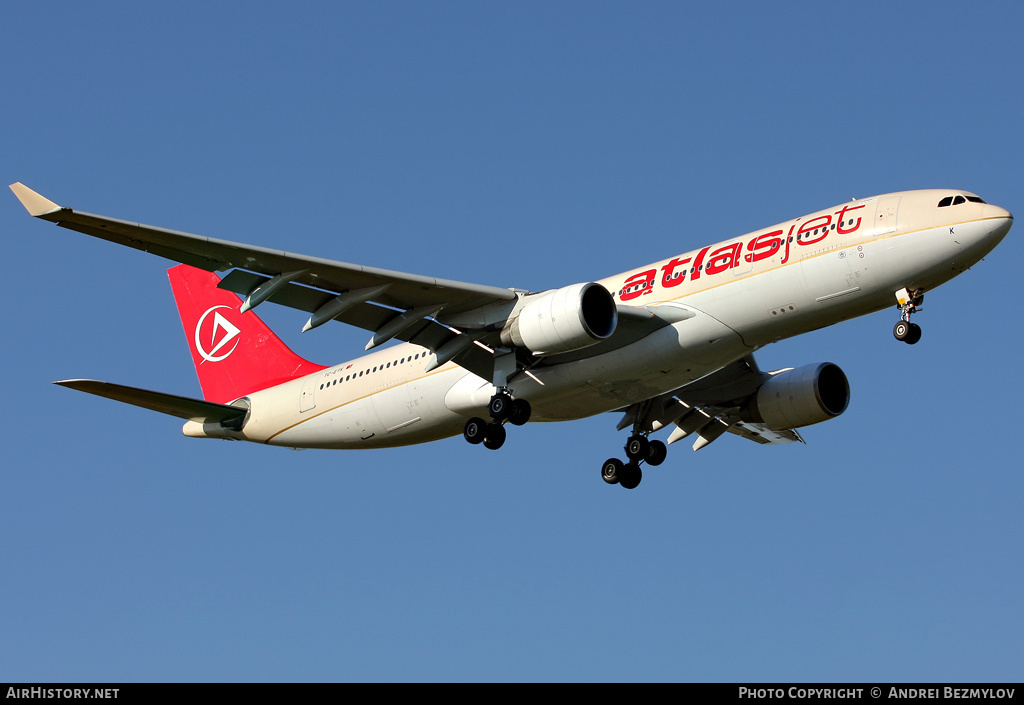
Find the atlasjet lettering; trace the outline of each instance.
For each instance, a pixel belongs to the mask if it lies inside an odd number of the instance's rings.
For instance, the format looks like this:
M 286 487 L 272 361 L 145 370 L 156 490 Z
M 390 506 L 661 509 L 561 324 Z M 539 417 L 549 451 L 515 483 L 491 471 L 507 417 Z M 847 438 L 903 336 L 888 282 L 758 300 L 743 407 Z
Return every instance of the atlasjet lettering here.
M 748 239 L 727 243 L 716 248 L 706 247 L 695 253 L 687 253 L 674 258 L 659 268 L 649 269 L 630 275 L 624 282 L 617 296 L 623 301 L 629 301 L 653 292 L 657 284 L 664 288 L 676 287 L 688 279 L 695 282 L 703 276 L 715 276 L 736 268 L 743 263 L 752 264 L 782 254 L 779 264 L 786 264 L 790 259 L 791 245 L 806 246 L 820 244 L 833 233 L 844 235 L 854 233 L 862 227 L 863 219 L 857 210 L 865 208 L 866 203 L 856 205 L 846 205 L 833 213 L 815 217 L 802 223 L 795 221 L 788 227 L 755 234 Z

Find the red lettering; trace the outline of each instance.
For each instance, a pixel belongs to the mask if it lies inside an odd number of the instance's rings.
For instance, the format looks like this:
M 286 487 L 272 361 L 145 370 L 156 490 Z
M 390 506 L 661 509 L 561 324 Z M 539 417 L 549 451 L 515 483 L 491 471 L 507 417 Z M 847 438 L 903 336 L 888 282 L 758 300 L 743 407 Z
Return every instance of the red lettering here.
M 847 212 L 865 207 L 864 203 L 856 206 L 844 206 L 837 215 L 839 220 L 837 232 L 840 234 L 845 234 L 852 233 L 860 227 L 861 223 L 861 219 L 859 216 L 855 224 L 848 228 L 844 228 L 844 220 Z
M 710 247 L 704 247 L 698 254 L 693 263 L 691 280 L 696 280 L 700 278 L 704 257 L 710 249 Z
M 831 214 L 824 216 L 820 216 L 804 223 L 799 230 L 797 236 L 797 243 L 801 245 L 807 245 L 819 242 L 827 237 L 831 220 Z M 819 228 L 823 229 L 820 236 L 816 236 L 812 239 L 802 239 L 803 235 L 817 230 Z
M 641 295 L 650 294 L 653 289 L 653 285 L 657 270 L 653 269 L 633 275 L 626 280 L 621 297 L 624 302 L 635 298 Z
M 686 274 L 686 269 L 685 265 L 691 261 L 691 258 L 679 258 L 675 258 L 662 268 L 663 275 L 661 283 L 665 287 L 672 287 L 677 286 L 683 282 Z M 677 273 L 675 271 L 677 267 L 682 267 L 681 271 Z
M 707 274 L 712 275 L 725 271 L 731 267 L 738 266 L 742 249 L 742 243 L 738 242 L 733 244 L 722 247 L 714 251 L 711 255 L 705 270 Z
M 779 230 L 763 234 L 753 239 L 748 243 L 747 248 L 751 254 L 744 255 L 747 262 L 756 262 L 773 256 L 782 247 L 782 240 L 779 236 L 783 234 L 784 230 Z
M 791 227 L 787 236 L 785 239 L 785 255 L 779 264 L 784 264 L 788 261 L 790 253 L 790 246 L 792 238 L 792 234 L 796 226 L 795 222 Z

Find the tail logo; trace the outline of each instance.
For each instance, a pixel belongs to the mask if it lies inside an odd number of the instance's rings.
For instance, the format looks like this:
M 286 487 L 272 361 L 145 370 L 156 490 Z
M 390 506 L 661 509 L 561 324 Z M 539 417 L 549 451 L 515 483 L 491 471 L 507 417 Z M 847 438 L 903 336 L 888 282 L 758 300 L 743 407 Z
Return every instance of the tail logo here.
M 224 360 L 234 351 L 238 344 L 237 338 L 241 330 L 225 318 L 217 309 L 232 309 L 226 305 L 217 305 L 206 310 L 199 320 L 195 329 L 194 340 L 196 349 L 205 362 L 216 362 Z M 212 312 L 213 316 L 208 339 L 212 347 L 208 350 L 203 346 L 201 333 L 204 328 L 204 324 Z M 225 352 L 218 355 L 232 339 L 235 343 Z

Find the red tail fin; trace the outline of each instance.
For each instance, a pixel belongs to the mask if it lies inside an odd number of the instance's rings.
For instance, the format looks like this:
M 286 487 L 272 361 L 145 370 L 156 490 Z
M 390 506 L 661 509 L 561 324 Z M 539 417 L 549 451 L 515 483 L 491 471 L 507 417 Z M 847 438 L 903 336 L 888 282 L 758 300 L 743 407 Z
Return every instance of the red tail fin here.
M 216 274 L 186 265 L 179 265 L 167 271 L 205 400 L 225 403 L 251 393 L 325 368 L 308 362 L 291 351 L 251 310 L 240 314 L 241 300 L 233 293 L 217 288 L 220 279 Z

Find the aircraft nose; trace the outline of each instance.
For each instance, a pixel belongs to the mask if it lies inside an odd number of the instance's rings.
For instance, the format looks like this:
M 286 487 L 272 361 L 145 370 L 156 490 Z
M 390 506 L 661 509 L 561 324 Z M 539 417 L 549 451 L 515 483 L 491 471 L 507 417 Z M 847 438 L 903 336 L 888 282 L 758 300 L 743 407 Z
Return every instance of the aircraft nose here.
M 1006 219 L 1012 223 L 1013 218 L 1012 214 L 1006 209 L 990 204 L 986 204 L 985 218 Z
M 986 204 L 984 215 L 985 220 L 992 224 L 987 232 L 985 239 L 988 243 L 989 247 L 993 247 L 1000 242 L 1010 229 L 1013 223 L 1013 215 L 1007 210 L 998 206 Z

